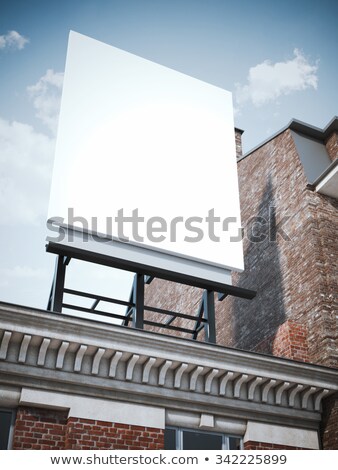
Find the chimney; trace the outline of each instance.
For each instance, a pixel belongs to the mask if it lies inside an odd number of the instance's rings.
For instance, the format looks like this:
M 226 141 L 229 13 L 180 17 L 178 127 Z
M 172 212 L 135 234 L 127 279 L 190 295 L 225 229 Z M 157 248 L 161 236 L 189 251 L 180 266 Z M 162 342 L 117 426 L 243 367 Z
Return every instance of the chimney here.
M 235 135 L 236 153 L 236 157 L 238 161 L 243 155 L 242 152 L 242 135 L 244 132 L 245 131 L 235 127 Z

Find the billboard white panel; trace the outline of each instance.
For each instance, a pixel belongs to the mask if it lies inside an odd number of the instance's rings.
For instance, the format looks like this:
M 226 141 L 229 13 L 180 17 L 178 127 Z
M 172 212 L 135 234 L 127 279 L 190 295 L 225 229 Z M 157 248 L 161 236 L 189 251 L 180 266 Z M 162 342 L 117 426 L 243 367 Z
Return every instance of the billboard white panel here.
M 62 219 L 65 224 L 103 233 L 119 239 L 128 240 L 130 245 L 157 253 L 171 254 L 184 264 L 184 260 L 191 260 L 211 269 L 243 269 L 242 242 L 238 240 L 241 226 L 235 150 L 233 114 L 231 93 L 222 89 L 72 31 L 69 40 L 48 217 Z

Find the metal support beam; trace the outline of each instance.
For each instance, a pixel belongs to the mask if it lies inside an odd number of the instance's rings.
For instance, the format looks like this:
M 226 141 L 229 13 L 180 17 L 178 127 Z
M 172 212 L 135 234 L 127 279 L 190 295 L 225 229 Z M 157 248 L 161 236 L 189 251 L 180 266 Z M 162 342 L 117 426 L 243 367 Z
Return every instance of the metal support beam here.
M 255 291 L 250 290 L 231 285 L 199 278 L 185 274 L 172 272 L 167 270 L 161 269 L 156 266 L 149 266 L 124 259 L 119 259 L 111 257 L 101 253 L 88 251 L 81 248 L 76 248 L 64 245 L 60 246 L 54 242 L 49 242 L 46 246 L 47 252 L 65 255 L 74 258 L 95 263 L 133 272 L 137 272 L 151 277 L 158 278 L 204 289 L 212 290 L 216 292 L 224 293 L 238 297 L 248 299 L 253 299 L 257 295 Z
M 214 295 L 218 292 L 218 300 L 221 301 L 229 295 L 250 299 L 254 297 L 256 292 L 234 286 L 193 277 L 161 270 L 155 267 L 144 266 L 137 263 L 128 264 L 114 258 L 96 253 L 88 253 L 81 249 L 64 246 L 61 251 L 56 245 L 49 243 L 46 250 L 58 254 L 53 282 L 47 309 L 51 311 L 62 312 L 63 307 L 87 313 L 94 313 L 122 320 L 122 325 L 127 326 L 131 324 L 134 328 L 141 329 L 146 325 L 170 329 L 190 334 L 195 341 L 201 330 L 205 329 L 205 342 L 216 343 L 215 318 L 215 302 Z M 129 302 L 65 288 L 65 277 L 66 267 L 73 258 L 135 272 L 133 284 L 129 298 Z M 155 277 L 171 281 L 202 288 L 203 294 L 196 316 L 149 306 L 145 305 L 145 284 L 150 284 Z M 64 294 L 76 295 L 93 299 L 92 307 L 88 308 L 63 303 Z M 126 306 L 125 316 L 96 309 L 101 301 Z M 144 318 L 144 312 L 149 311 L 165 315 L 167 319 L 164 323 L 151 321 Z M 194 322 L 194 328 L 190 329 L 171 325 L 176 318 L 182 318 Z
M 123 326 L 129 326 L 129 321 L 131 320 L 134 309 L 133 307 L 128 306 L 126 309 L 125 315 L 125 319 L 123 322 Z M 129 302 L 130 304 L 133 303 L 134 295 L 134 286 L 135 282 L 133 280 L 133 282 L 129 297 Z
M 216 343 L 215 315 L 214 291 L 205 290 L 203 296 L 204 309 L 204 313 L 205 317 L 208 321 L 204 328 L 205 332 L 205 341 L 211 343 Z
M 149 284 L 153 281 L 154 277 L 154 276 L 145 275 L 145 284 Z
M 217 298 L 218 296 L 218 301 L 222 301 L 229 295 L 226 293 L 219 293 L 218 291 Z
M 201 319 L 203 318 L 204 310 L 204 293 L 203 293 L 201 301 L 199 305 L 199 306 L 197 314 L 197 319 L 195 325 L 193 336 L 193 339 L 196 340 L 198 335 L 199 331 L 204 328 L 205 324 L 203 323 L 201 326 Z
M 134 308 L 132 324 L 133 328 L 143 329 L 144 325 L 144 274 L 135 274 L 134 280 L 133 291 L 133 302 L 135 306 Z
M 54 278 L 52 288 L 50 300 L 48 304 L 51 311 L 62 312 L 62 308 L 64 289 L 66 265 L 66 260 L 68 259 L 61 255 L 59 255 L 56 262 Z
M 95 309 L 99 303 L 100 301 L 100 299 L 95 299 L 95 300 L 92 305 L 91 308 L 91 310 L 95 310 Z

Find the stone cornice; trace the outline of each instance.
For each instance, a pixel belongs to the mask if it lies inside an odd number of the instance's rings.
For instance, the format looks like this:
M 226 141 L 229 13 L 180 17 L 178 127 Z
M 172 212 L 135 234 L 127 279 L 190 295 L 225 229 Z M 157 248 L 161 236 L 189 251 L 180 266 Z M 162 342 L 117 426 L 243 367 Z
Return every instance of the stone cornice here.
M 2 383 L 36 387 L 94 396 L 109 395 L 116 398 L 161 406 L 165 404 L 173 409 L 185 408 L 211 410 L 216 414 L 279 421 L 285 423 L 289 419 L 311 427 L 320 419 L 321 399 L 338 389 L 337 382 L 338 371 L 328 368 L 286 360 L 138 330 L 86 320 L 39 310 L 0 303 L 0 369 L 2 373 Z

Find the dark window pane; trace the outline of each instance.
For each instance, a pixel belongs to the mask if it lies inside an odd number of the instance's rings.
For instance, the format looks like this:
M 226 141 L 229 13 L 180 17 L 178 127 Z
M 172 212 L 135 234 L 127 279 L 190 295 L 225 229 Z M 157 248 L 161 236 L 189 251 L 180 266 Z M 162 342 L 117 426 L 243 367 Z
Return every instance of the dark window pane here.
M 176 430 L 172 429 L 165 429 L 164 436 L 164 449 L 167 450 L 176 450 Z
M 183 431 L 183 449 L 188 450 L 222 450 L 222 436 L 213 434 L 202 433 L 191 431 Z
M 11 424 L 12 414 L 11 412 L 0 411 L 0 450 L 5 450 L 8 448 L 8 444 L 10 428 Z
M 241 441 L 240 438 L 230 437 L 229 438 L 229 449 L 232 450 L 239 450 L 241 449 L 240 445 Z

